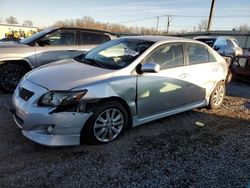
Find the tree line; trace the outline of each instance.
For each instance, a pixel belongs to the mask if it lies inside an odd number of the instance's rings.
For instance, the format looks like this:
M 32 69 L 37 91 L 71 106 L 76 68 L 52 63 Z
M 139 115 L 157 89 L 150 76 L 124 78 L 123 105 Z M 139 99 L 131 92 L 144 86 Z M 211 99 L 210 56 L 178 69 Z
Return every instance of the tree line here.
M 69 19 L 58 21 L 57 21 L 51 26 L 68 27 L 79 27 L 96 29 L 105 30 L 115 33 L 131 35 L 130 34 L 148 35 L 152 35 L 156 34 L 161 35 L 167 34 L 166 32 L 162 31 L 156 31 L 156 28 L 150 27 L 152 28 L 148 28 L 139 26 L 126 26 L 121 24 L 109 23 L 105 23 L 97 21 L 95 21 L 92 17 L 86 16 L 84 16 L 84 17 L 76 19 Z M 206 31 L 207 27 L 207 20 L 201 20 L 198 24 L 193 31 Z M 18 19 L 12 16 L 9 16 L 4 20 L 0 17 L 0 23 L 6 22 L 8 24 L 19 24 Z M 249 25 L 245 24 L 238 26 L 231 29 L 235 31 L 245 32 L 250 31 L 250 29 Z M 22 25 L 27 26 L 33 26 L 33 22 L 30 20 L 24 20 Z M 191 31 L 185 30 L 187 29 L 183 29 L 178 33 L 186 33 Z M 177 33 L 176 31 L 172 31 L 171 34 Z
M 105 30 L 115 33 L 128 34 L 143 34 L 141 35 L 150 34 L 156 34 L 156 29 L 154 28 L 148 28 L 136 26 L 127 26 L 120 24 L 108 23 L 104 23 L 96 21 L 93 18 L 86 16 L 83 17 L 78 19 L 69 19 L 62 21 L 58 21 L 53 24 L 53 26 L 66 27 L 79 27 L 96 29 Z M 160 34 L 160 32 L 157 33 Z
M 18 20 L 16 20 L 18 19 L 12 16 L 10 16 L 6 18 L 5 21 L 7 24 L 19 24 Z M 30 20 L 24 20 L 22 25 L 27 26 L 33 26 L 33 22 Z M 0 19 L 0 23 L 3 23 L 3 19 L 1 17 Z

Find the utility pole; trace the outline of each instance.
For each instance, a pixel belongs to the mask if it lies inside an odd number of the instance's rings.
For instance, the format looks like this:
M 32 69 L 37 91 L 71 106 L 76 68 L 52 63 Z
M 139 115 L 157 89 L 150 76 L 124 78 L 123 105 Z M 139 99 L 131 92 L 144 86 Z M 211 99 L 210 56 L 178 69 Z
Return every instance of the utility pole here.
M 156 29 L 156 34 L 158 34 L 159 24 L 159 16 L 157 16 L 157 20 Z
M 168 14 L 167 19 L 167 35 L 169 32 L 170 20 L 170 16 Z
M 209 21 L 208 19 L 207 31 L 209 31 L 211 27 L 213 14 L 215 0 L 212 0 L 211 7 L 210 8 Z

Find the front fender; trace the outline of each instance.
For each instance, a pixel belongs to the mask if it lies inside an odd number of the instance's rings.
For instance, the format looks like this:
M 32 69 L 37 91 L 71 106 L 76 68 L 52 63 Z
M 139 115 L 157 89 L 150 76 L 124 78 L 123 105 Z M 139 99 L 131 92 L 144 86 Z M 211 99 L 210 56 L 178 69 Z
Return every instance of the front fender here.
M 80 87 L 74 88 L 75 91 L 80 90 L 87 89 L 88 91 L 84 97 L 83 96 L 83 100 L 102 99 L 113 97 L 117 97 L 120 98 L 126 102 L 130 109 L 132 115 L 136 115 L 136 102 L 135 104 L 136 98 L 136 76 L 120 76 L 115 78 L 111 78 L 107 80 L 103 81 L 93 84 L 87 85 Z

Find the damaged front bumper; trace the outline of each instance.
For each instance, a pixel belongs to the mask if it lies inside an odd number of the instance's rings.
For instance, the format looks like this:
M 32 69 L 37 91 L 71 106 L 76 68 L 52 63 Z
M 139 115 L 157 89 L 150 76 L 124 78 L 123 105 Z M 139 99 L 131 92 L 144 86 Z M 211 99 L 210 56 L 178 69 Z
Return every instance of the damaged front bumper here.
M 44 93 L 48 92 L 48 90 L 33 83 L 28 81 L 24 81 L 26 82 L 21 83 L 19 87 L 22 87 L 30 91 L 35 91 L 33 96 L 27 101 L 24 100 L 19 96 L 18 87 L 13 95 L 11 112 L 13 113 L 14 119 L 16 123 L 22 130 L 22 134 L 29 139 L 37 143 L 48 146 L 60 146 L 79 145 L 80 143 L 81 130 L 86 122 L 92 114 L 91 112 L 86 113 L 84 112 L 53 112 L 54 108 L 52 107 L 42 107 L 37 105 L 37 101 Z

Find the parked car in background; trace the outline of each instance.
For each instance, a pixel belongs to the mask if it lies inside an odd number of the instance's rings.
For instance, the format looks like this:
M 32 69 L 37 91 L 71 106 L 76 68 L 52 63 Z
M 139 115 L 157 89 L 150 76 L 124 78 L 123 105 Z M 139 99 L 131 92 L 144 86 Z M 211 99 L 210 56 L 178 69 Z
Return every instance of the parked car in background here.
M 24 136 L 40 144 L 52 146 L 79 145 L 81 137 L 92 143 L 108 143 L 118 138 L 130 125 L 134 127 L 154 120 L 202 106 L 209 106 L 215 109 L 221 106 L 225 93 L 225 82 L 228 67 L 224 59 L 210 47 L 198 41 L 180 38 L 157 36 L 137 36 L 133 37 L 122 37 L 103 44 L 91 50 L 85 55 L 69 60 L 62 60 L 36 69 L 25 75 L 17 87 L 13 96 L 13 105 L 11 109 L 16 123 L 21 129 Z
M 242 80 L 242 81 L 246 81 L 250 82 L 250 56 L 248 55 L 243 55 L 245 56 L 240 56 L 235 58 L 231 66 L 230 67 L 230 71 L 231 69 L 233 79 Z
M 225 36 L 221 37 L 203 36 L 199 36 L 201 37 L 197 37 L 193 39 L 198 40 L 207 44 L 213 48 L 215 50 L 221 55 L 227 57 L 231 57 L 233 60 L 233 58 L 243 54 L 243 50 L 239 45 L 238 41 L 234 38 Z
M 18 42 L 6 42 L 0 43 L 0 87 L 8 92 L 13 92 L 20 79 L 25 73 L 35 68 L 53 61 L 64 59 L 70 59 L 75 57 L 83 53 L 88 51 L 94 47 L 100 44 L 115 38 L 117 38 L 117 35 L 105 31 L 89 29 L 79 28 L 49 28 L 35 34 Z

